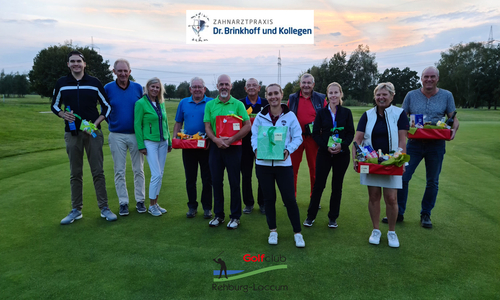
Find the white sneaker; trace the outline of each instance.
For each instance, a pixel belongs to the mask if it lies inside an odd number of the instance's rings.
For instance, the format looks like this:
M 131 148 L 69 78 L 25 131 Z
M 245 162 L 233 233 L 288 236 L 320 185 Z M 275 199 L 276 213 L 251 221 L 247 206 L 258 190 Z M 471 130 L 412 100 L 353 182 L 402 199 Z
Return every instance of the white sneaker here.
M 274 231 L 275 232 L 270 232 L 269 239 L 268 237 L 268 242 L 270 245 L 274 245 L 278 244 L 278 233 Z
M 369 239 L 369 243 L 372 244 L 378 245 L 380 242 L 381 235 L 381 231 L 377 229 L 374 229 Z
M 158 210 L 163 214 L 167 213 L 167 210 L 161 207 L 160 207 L 158 203 L 155 204 Z
M 240 224 L 240 220 L 238 219 L 230 219 L 230 221 L 227 225 L 227 228 L 230 229 L 237 229 L 239 224 Z
M 388 245 L 391 247 L 396 248 L 400 246 L 398 238 L 395 232 L 393 231 L 389 231 L 387 235 L 388 241 Z
M 212 227 L 216 227 L 223 223 L 224 223 L 224 219 L 217 217 L 213 218 L 209 223 L 209 226 Z
M 298 233 L 294 235 L 295 243 L 296 247 L 302 248 L 305 247 L 305 242 L 303 238 L 302 234 Z
M 162 214 L 158 209 L 156 206 L 157 205 L 150 205 L 148 211 L 150 214 L 156 217 L 159 216 L 163 215 Z

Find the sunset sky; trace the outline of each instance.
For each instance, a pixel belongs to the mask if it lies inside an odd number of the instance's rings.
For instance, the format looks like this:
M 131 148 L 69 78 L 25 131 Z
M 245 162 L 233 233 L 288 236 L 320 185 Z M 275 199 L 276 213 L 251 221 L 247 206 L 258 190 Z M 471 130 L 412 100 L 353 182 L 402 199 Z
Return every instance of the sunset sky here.
M 277 58 L 280 51 L 282 62 L 282 84 L 295 80 L 300 73 L 315 64 L 319 65 L 324 58 L 329 59 L 336 53 L 343 50 L 349 55 L 359 44 L 368 45 L 375 54 L 380 72 L 391 67 L 408 67 L 420 73 L 426 66 L 433 65 L 440 59 L 440 53 L 456 43 L 486 42 L 492 25 L 494 39 L 500 39 L 500 5 L 497 0 L 469 1 L 426 0 L 412 1 L 299 1 L 295 0 L 255 1 L 204 1 L 95 1 L 63 1 L 57 0 L 35 1 L 14 1 L 0 0 L 0 36 L 2 43 L 0 50 L 0 69 L 4 69 L 6 73 L 14 72 L 27 73 L 31 69 L 34 57 L 41 49 L 71 40 L 73 45 L 90 46 L 92 36 L 95 49 L 111 64 L 117 59 L 123 57 L 130 61 L 133 75 L 139 83 L 144 84 L 150 77 L 158 76 L 164 83 L 176 85 L 195 76 L 203 77 L 208 88 L 213 89 L 216 75 L 228 73 L 233 80 L 254 77 L 266 84 L 277 82 Z M 315 45 L 186 45 L 186 10 L 314 10 L 315 30 Z

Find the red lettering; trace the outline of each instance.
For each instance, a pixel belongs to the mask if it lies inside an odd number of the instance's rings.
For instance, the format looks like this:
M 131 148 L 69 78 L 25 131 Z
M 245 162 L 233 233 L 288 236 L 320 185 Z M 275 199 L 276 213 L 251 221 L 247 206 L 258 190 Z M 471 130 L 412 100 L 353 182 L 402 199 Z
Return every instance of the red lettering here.
M 250 254 L 246 254 L 243 256 L 243 260 L 246 262 L 264 262 L 265 258 L 265 254 L 258 254 L 257 256 L 253 256 Z

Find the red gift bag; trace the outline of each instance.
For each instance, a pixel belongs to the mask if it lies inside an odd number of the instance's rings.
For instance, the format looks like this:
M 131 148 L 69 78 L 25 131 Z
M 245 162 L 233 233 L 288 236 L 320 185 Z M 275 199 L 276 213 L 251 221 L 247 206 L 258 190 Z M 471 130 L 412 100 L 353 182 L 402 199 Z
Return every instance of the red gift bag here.
M 216 138 L 227 137 L 232 137 L 241 130 L 242 126 L 242 120 L 237 118 L 233 116 L 216 116 Z M 241 139 L 232 143 L 231 145 L 242 145 L 242 141 Z
M 451 137 L 451 130 L 449 129 L 433 129 L 421 128 L 417 128 L 415 133 L 413 134 L 408 133 L 408 138 L 411 139 L 430 139 L 445 140 L 449 140 Z
M 179 139 L 172 139 L 172 148 L 175 149 L 207 149 L 208 145 L 208 141 L 205 139 L 196 140 L 194 139 L 185 140 Z
M 359 173 L 369 174 L 390 175 L 402 175 L 403 173 L 403 166 L 399 167 L 395 165 L 387 165 L 389 166 L 384 165 L 369 163 L 362 162 L 358 162 L 358 167 L 356 171 Z

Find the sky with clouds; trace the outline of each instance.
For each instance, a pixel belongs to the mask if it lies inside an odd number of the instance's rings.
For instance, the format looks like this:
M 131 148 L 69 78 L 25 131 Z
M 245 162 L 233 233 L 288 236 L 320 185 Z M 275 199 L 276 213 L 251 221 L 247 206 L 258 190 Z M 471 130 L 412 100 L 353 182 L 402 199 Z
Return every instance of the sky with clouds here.
M 424 68 L 437 62 L 441 52 L 458 43 L 487 42 L 492 25 L 494 38 L 500 39 L 500 3 L 496 0 L 468 1 L 431 0 L 407 1 L 327 1 L 323 0 L 313 1 L 285 0 L 224 1 L 214 0 L 210 2 L 197 0 L 174 1 L 106 0 L 68 1 L 55 0 L 35 1 L 20 0 L 16 1 L 0 0 L 0 41 L 0 69 L 4 69 L 6 73 L 14 72 L 27 73 L 31 69 L 35 55 L 44 48 L 71 40 L 73 45 L 90 46 L 93 37 L 94 46 L 104 58 L 112 63 L 122 57 L 130 61 L 133 75 L 139 83 L 144 84 L 150 77 L 158 76 L 164 83 L 177 85 L 195 76 L 203 77 L 209 89 L 213 89 L 216 75 L 228 73 L 233 80 L 254 77 L 266 84 L 278 81 L 278 52 L 282 59 L 281 78 L 282 84 L 295 80 L 300 73 L 341 51 L 346 51 L 348 55 L 360 44 L 368 45 L 375 54 L 380 73 L 391 67 L 407 67 L 420 73 Z M 314 45 L 186 45 L 186 10 L 314 10 Z

